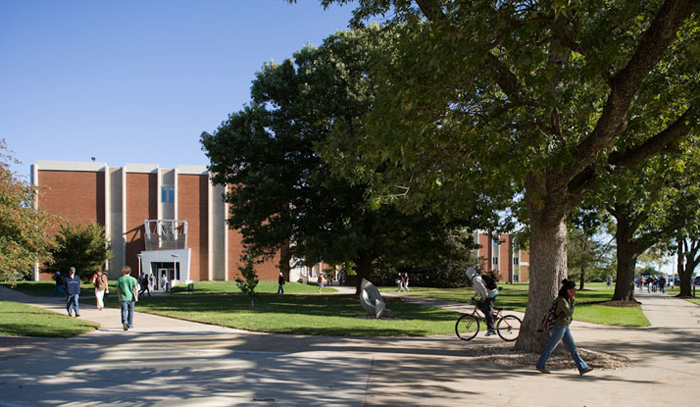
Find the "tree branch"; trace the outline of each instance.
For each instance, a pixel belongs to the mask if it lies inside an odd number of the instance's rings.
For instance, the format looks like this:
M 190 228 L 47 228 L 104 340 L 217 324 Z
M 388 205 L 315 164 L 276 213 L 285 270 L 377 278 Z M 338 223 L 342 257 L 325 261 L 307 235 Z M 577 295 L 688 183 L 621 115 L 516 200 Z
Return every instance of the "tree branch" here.
M 668 149 L 676 142 L 689 134 L 692 128 L 689 122 L 697 116 L 698 105 L 691 105 L 679 118 L 664 130 L 648 139 L 640 145 L 621 152 L 612 152 L 608 158 L 608 171 L 612 172 L 630 168 L 640 164 L 643 160 Z M 582 170 L 579 174 L 572 178 L 568 185 L 568 189 L 571 193 L 578 194 L 595 181 L 597 174 L 594 166 L 590 165 Z
M 650 138 L 642 144 L 636 147 L 631 148 L 623 152 L 613 152 L 608 159 L 609 164 L 617 168 L 628 168 L 633 167 L 639 164 L 645 159 L 669 148 L 675 142 L 687 135 L 692 129 L 689 122 L 695 115 L 695 107 L 691 106 L 672 124 L 661 132 Z
M 415 0 L 422 13 L 426 16 L 426 18 L 432 22 L 437 22 L 444 19 L 446 17 L 442 11 L 438 2 L 434 0 Z
M 580 143 L 576 149 L 573 162 L 567 172 L 571 177 L 580 172 L 603 150 L 611 145 L 616 136 L 624 131 L 627 121 L 627 113 L 634 96 L 638 92 L 643 80 L 659 61 L 664 53 L 676 38 L 675 34 L 683 22 L 695 12 L 700 4 L 700 0 L 667 0 L 660 9 L 654 20 L 642 36 L 637 49 L 624 68 L 608 81 L 611 91 L 596 126 L 591 134 Z

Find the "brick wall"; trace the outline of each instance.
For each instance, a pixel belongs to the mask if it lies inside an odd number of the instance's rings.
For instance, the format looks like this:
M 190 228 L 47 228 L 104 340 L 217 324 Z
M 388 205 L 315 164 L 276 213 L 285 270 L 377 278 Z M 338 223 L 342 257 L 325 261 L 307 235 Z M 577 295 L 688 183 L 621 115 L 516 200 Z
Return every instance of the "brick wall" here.
M 37 177 L 38 184 L 43 188 L 39 198 L 39 206 L 52 213 L 60 216 L 74 224 L 86 225 L 95 222 L 105 226 L 105 172 L 73 172 L 40 170 Z M 55 226 L 54 234 L 58 229 L 58 225 Z
M 145 250 L 144 233 L 144 220 L 149 219 L 157 219 L 157 173 L 126 173 L 126 227 L 125 231 L 126 249 L 126 265 L 130 266 L 132 270 L 132 275 L 136 276 L 138 273 L 138 259 L 137 254 Z
M 190 269 L 190 278 L 194 281 L 203 281 L 208 280 L 208 177 L 204 175 L 178 174 L 177 218 L 188 222 L 187 246 L 191 248 Z

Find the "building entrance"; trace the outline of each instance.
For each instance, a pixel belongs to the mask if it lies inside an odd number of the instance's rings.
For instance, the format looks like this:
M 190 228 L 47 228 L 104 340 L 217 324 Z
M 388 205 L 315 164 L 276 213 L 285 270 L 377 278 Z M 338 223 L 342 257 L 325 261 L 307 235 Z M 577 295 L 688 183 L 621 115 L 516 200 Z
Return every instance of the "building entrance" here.
M 175 263 L 152 263 L 152 268 L 154 269 L 155 277 L 155 285 L 157 290 L 162 290 L 166 287 L 163 286 L 163 276 L 165 275 L 167 279 L 167 284 L 171 285 L 174 280 L 180 280 L 180 270 L 175 268 Z M 173 288 L 169 286 L 168 289 Z

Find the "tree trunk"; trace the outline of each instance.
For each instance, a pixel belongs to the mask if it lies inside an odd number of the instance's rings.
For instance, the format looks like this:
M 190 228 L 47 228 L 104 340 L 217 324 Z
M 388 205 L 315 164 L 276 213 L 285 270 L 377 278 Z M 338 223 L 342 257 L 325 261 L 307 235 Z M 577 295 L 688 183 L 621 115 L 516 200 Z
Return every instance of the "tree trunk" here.
M 615 291 L 613 297 L 613 301 L 635 301 L 634 292 L 634 276 L 638 254 L 633 244 L 624 238 L 618 238 L 616 234 L 617 244 L 617 282 L 615 286 Z
M 368 252 L 360 252 L 358 257 L 355 261 L 355 271 L 357 275 L 356 284 L 356 291 L 355 295 L 358 296 L 360 295 L 361 287 L 361 283 L 363 278 L 370 281 L 371 265 L 375 258 Z
M 521 331 L 515 347 L 517 350 L 529 352 L 540 352 L 546 344 L 547 337 L 538 331 L 541 327 L 541 322 L 558 293 L 561 280 L 567 276 L 567 217 L 569 212 L 566 205 L 556 202 L 553 198 L 543 202 L 539 197 L 546 196 L 554 196 L 559 197 L 564 194 L 533 193 L 530 187 L 526 196 L 530 226 L 530 275 L 528 301 Z
M 677 270 L 680 280 L 680 297 L 693 297 L 691 279 L 694 271 L 700 261 L 698 257 L 698 252 L 700 252 L 700 241 L 689 242 L 685 239 L 679 240 L 678 259 L 678 265 Z

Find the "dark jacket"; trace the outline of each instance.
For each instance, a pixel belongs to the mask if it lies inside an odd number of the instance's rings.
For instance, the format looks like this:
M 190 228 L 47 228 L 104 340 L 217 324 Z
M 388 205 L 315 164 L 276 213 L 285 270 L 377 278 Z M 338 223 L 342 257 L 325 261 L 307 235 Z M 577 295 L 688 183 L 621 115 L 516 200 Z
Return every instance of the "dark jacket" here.
M 285 284 L 285 280 L 283 276 L 279 276 L 278 280 L 278 284 L 283 285 Z
M 568 327 L 571 323 L 574 310 L 574 301 L 561 297 L 557 297 L 557 308 L 555 313 L 556 319 L 556 325 L 563 327 Z
M 64 282 L 64 286 L 68 295 L 71 295 L 80 294 L 80 278 L 79 278 L 76 273 L 72 278 L 69 276 L 66 277 Z

